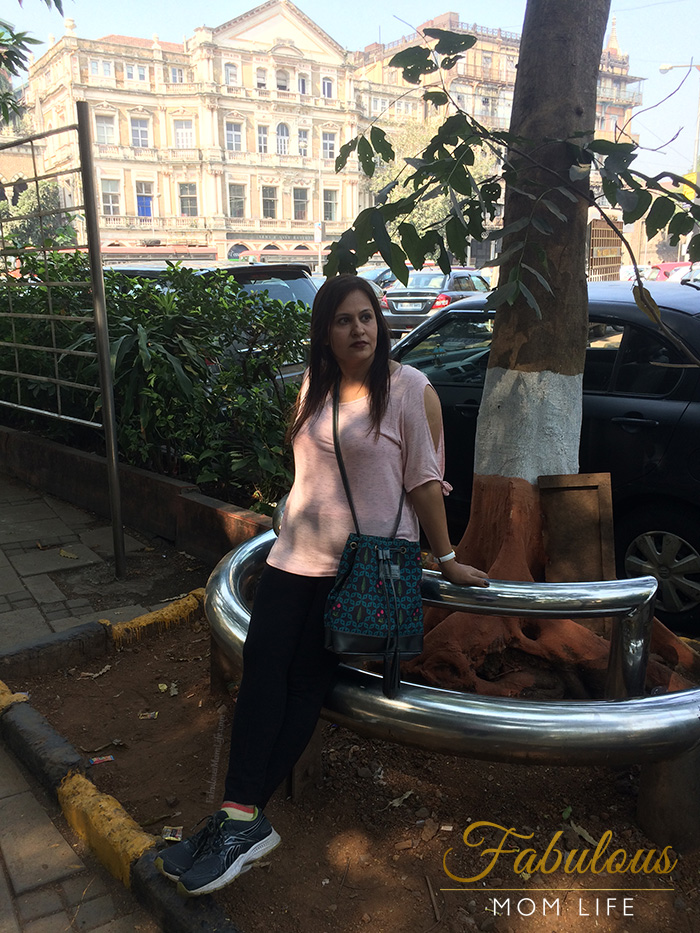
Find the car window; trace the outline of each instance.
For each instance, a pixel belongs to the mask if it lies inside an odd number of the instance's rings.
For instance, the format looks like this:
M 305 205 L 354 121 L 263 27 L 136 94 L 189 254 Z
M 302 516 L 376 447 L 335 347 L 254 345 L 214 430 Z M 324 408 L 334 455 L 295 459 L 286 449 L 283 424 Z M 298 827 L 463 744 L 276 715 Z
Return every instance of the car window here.
M 444 287 L 446 276 L 439 272 L 410 272 L 408 280 L 408 288 L 433 288 L 440 289 Z
M 624 327 L 604 322 L 591 322 L 589 325 L 588 344 L 586 352 L 583 386 L 583 391 L 600 392 L 606 391 L 610 385 L 618 351 L 621 344 L 624 331 Z
M 270 277 L 241 283 L 244 291 L 250 294 L 258 293 L 266 290 L 271 298 L 279 300 L 283 303 L 300 300 L 311 306 L 316 295 L 316 290 L 311 280 L 303 277 L 288 279 L 284 279 L 277 277 Z
M 683 364 L 688 362 L 681 357 L 680 353 L 661 336 L 639 327 L 627 326 L 620 354 L 620 361 L 614 379 L 614 391 L 641 396 L 666 396 L 675 388 L 683 374 Z
M 635 325 L 618 325 L 602 322 L 591 322 L 589 329 L 589 341 L 587 349 L 583 384 L 584 392 L 611 392 L 641 396 L 664 396 L 672 392 L 682 377 L 684 360 L 678 351 L 660 335 Z
M 493 317 L 459 315 L 446 320 L 440 330 L 427 337 L 402 355 L 400 361 L 423 371 L 435 387 L 448 385 L 481 386 L 484 382 L 493 329 Z
M 454 290 L 467 292 L 477 290 L 474 281 L 470 275 L 463 275 L 461 276 L 455 276 L 453 281 L 452 288 Z

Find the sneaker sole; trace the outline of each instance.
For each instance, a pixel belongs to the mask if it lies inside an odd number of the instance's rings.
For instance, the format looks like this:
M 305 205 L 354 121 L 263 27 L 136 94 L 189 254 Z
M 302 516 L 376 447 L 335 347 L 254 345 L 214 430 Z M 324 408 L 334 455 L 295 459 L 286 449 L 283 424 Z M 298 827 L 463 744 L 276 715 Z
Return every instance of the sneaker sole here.
M 154 860 L 154 865 L 161 875 L 170 880 L 178 883 L 180 875 L 167 872 L 164 867 L 163 858 L 158 858 Z
M 249 850 L 241 855 L 229 868 L 225 873 L 206 885 L 194 890 L 188 890 L 179 881 L 177 889 L 179 894 L 185 897 L 194 897 L 211 893 L 224 887 L 231 883 L 238 877 L 250 869 L 256 861 L 279 846 L 282 837 L 273 829 L 270 835 L 256 844 Z

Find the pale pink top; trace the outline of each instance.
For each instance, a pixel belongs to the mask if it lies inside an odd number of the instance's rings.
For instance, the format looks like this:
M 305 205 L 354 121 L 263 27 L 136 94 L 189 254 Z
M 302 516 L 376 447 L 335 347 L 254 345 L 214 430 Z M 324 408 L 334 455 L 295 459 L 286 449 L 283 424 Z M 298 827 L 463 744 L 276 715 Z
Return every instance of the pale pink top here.
M 442 434 L 436 451 L 425 411 L 424 392 L 429 382 L 421 372 L 408 366 L 400 366 L 391 375 L 389 401 L 378 438 L 370 425 L 368 396 L 340 404 L 339 415 L 340 444 L 361 533 L 386 537 L 391 535 L 399 506 L 402 487 L 408 492 L 431 480 L 440 481 L 446 495 L 451 487 L 442 481 L 444 469 L 444 445 Z M 268 557 L 268 563 L 281 570 L 305 576 L 335 576 L 347 536 L 354 528 L 334 450 L 332 430 L 332 400 L 329 396 L 317 417 L 306 422 L 293 441 L 295 479 L 289 495 L 279 535 Z M 406 497 L 397 536 L 410 540 L 419 540 L 419 526 L 414 509 Z

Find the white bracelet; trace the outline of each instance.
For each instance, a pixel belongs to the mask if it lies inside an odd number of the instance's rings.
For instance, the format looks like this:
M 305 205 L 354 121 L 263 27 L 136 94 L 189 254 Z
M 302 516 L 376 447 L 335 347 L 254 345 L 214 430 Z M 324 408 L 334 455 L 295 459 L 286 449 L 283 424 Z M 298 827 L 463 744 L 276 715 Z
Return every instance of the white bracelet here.
M 441 557 L 437 557 L 435 558 L 438 564 L 442 564 L 450 561 L 456 558 L 455 550 L 451 550 L 449 553 Z

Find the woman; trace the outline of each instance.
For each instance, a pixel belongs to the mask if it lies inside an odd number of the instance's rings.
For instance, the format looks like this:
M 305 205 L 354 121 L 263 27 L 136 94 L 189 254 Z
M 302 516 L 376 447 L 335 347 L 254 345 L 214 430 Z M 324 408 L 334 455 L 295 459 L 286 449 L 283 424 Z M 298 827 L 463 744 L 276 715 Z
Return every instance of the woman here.
M 281 842 L 262 811 L 275 789 L 290 771 L 310 739 L 339 659 L 324 648 L 323 613 L 346 539 L 354 527 L 335 456 L 332 433 L 332 395 L 339 383 L 339 436 L 360 527 L 365 534 L 390 536 L 404 488 L 407 495 L 396 536 L 418 541 L 420 522 L 445 578 L 456 584 L 488 586 L 486 574 L 457 561 L 449 540 L 443 500 L 443 446 L 441 413 L 438 397 L 422 373 L 390 360 L 390 334 L 371 286 L 363 278 L 345 275 L 330 280 L 318 291 L 312 313 L 310 362 L 291 429 L 296 473 L 277 541 L 271 550 L 259 584 L 243 654 L 244 668 L 232 729 L 230 758 L 222 807 L 199 833 L 164 852 L 155 862 L 163 874 L 179 883 L 181 894 L 198 895 L 222 888 Z

